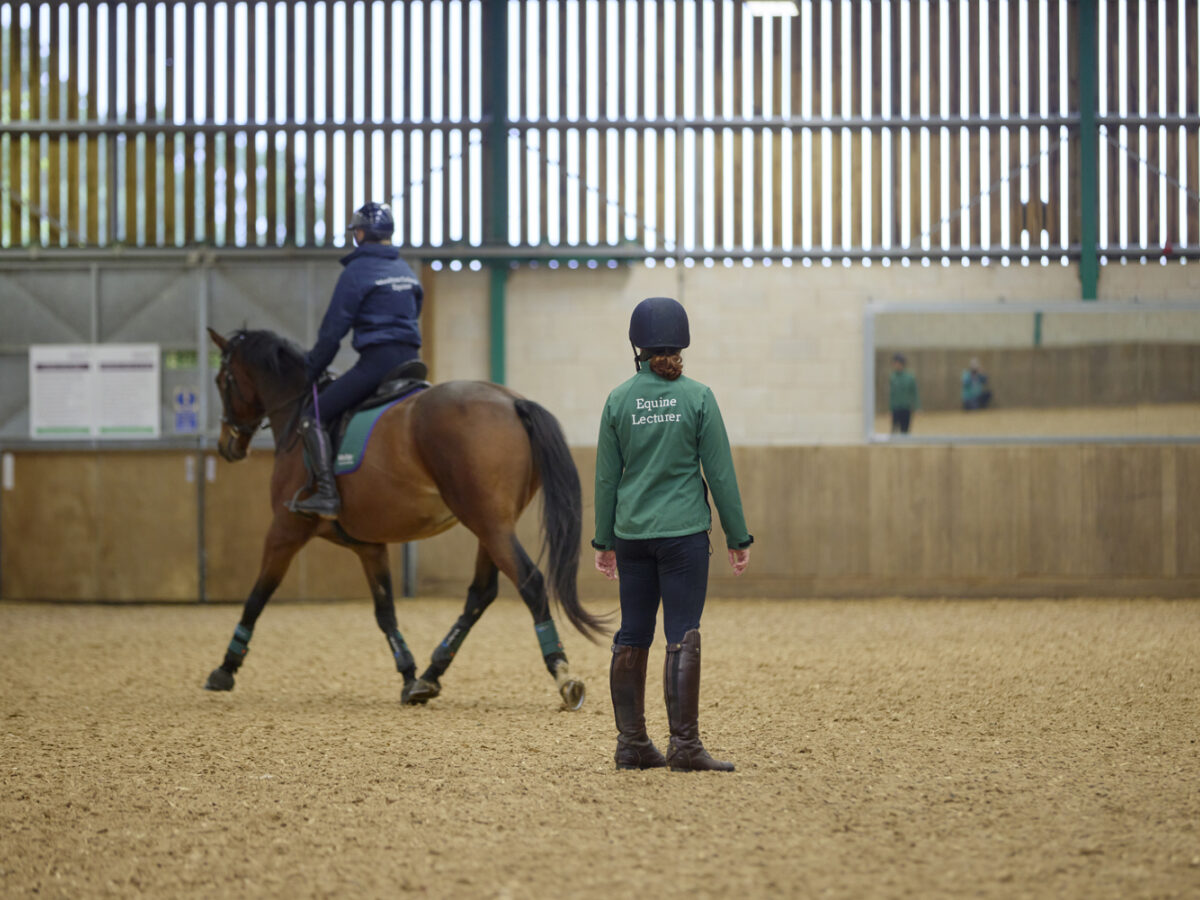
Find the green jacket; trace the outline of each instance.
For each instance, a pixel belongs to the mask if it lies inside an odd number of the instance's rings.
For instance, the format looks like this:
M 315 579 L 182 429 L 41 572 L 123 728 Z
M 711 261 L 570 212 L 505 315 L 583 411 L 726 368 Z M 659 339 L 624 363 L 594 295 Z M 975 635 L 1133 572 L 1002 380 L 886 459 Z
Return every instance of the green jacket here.
M 917 383 L 914 375 L 906 369 L 901 371 L 893 371 L 890 376 L 889 383 L 889 411 L 906 410 L 915 410 L 919 408 L 919 400 Z
M 612 549 L 615 537 L 632 540 L 682 536 L 710 530 L 713 521 L 700 474 L 702 466 L 730 548 L 747 547 L 753 540 L 745 524 L 728 438 L 715 397 L 708 387 L 684 376 L 670 382 L 646 368 L 611 392 L 605 406 L 599 431 L 595 487 L 595 538 L 592 545 L 599 549 Z

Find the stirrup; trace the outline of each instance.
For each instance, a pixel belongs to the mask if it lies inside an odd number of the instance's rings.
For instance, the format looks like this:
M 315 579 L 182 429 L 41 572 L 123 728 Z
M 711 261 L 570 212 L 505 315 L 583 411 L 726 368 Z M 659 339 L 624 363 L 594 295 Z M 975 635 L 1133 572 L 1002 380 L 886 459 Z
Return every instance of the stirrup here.
M 312 515 L 306 511 L 298 509 L 298 505 L 301 501 L 301 495 L 306 492 L 315 490 L 315 481 L 311 474 L 305 483 L 298 488 L 291 498 L 285 504 L 285 508 L 292 513 L 303 515 Z
M 330 502 L 333 509 L 314 509 L 302 508 L 302 504 L 316 500 L 322 496 L 316 491 L 311 480 L 299 489 L 285 505 L 288 510 L 295 514 L 321 518 L 328 520 L 336 520 L 340 514 L 341 504 L 340 497 L 334 497 Z M 302 500 L 301 495 L 307 490 L 313 491 L 308 497 Z
M 335 520 L 340 516 L 341 504 L 340 496 L 329 497 L 322 495 L 319 491 L 313 493 L 307 498 L 299 500 L 299 491 L 288 504 L 289 511 L 297 514 L 315 516 L 330 520 Z M 306 504 L 323 504 L 318 508 L 307 508 Z

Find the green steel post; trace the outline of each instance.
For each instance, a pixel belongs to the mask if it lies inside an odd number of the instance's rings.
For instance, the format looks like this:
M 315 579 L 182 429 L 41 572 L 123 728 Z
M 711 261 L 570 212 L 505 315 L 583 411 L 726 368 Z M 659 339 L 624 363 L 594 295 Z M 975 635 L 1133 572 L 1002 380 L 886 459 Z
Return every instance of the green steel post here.
M 1097 0 L 1084 0 L 1080 3 L 1079 102 L 1081 253 L 1079 265 L 1082 300 L 1096 300 L 1099 269 L 1097 246 L 1098 240 L 1098 131 L 1096 123 L 1098 66 L 1097 29 Z
M 489 373 L 490 380 L 497 384 L 504 384 L 506 380 L 506 292 L 508 273 L 508 265 L 502 261 L 488 265 L 489 279 L 490 364 Z
M 1039 311 L 1034 314 L 1034 326 L 1033 341 L 1034 347 L 1040 347 L 1042 344 L 1043 322 L 1043 312 Z
M 482 49 L 483 57 L 482 112 L 485 123 L 483 131 L 484 214 L 484 245 L 491 247 L 507 246 L 508 242 L 508 155 L 507 151 L 508 31 L 508 3 L 501 0 L 485 0 L 482 5 Z M 504 260 L 489 263 L 490 379 L 499 385 L 505 382 L 506 333 L 505 326 L 506 294 L 508 263 Z

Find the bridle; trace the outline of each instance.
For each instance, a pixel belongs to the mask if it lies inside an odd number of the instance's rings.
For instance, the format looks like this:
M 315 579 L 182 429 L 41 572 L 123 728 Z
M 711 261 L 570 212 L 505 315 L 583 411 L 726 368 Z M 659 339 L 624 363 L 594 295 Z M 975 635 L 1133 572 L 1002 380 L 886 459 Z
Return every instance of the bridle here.
M 245 424 L 234 419 L 231 414 L 233 407 L 233 392 L 236 391 L 238 400 L 245 405 L 246 400 L 229 366 L 233 352 L 242 338 L 239 334 L 228 342 L 222 354 L 220 371 L 225 373 L 224 383 L 221 388 L 222 410 L 221 423 L 242 437 L 250 438 L 262 428 L 266 427 L 268 419 L 265 412 L 254 424 Z
M 228 341 L 221 357 L 221 369 L 226 375 L 220 391 L 223 406 L 221 419 L 221 423 L 240 436 L 248 439 L 253 437 L 257 432 L 270 426 L 270 416 L 292 404 L 305 395 L 305 390 L 270 409 L 265 410 L 254 422 L 249 424 L 238 421 L 232 417 L 233 395 L 235 391 L 238 401 L 244 405 L 248 403 L 230 368 L 229 363 L 234 351 L 242 339 L 240 333 Z

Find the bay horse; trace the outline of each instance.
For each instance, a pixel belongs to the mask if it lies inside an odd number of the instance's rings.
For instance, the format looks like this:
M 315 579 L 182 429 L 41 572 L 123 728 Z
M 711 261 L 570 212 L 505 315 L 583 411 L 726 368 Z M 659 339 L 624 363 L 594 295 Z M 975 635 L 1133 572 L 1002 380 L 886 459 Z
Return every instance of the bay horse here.
M 582 682 L 572 676 L 548 605 L 547 582 L 570 623 L 592 640 L 605 623 L 582 607 L 576 592 L 582 509 L 579 477 L 557 420 L 541 406 L 504 387 L 484 382 L 455 381 L 434 385 L 387 409 L 377 422 L 358 471 L 337 477 L 343 509 L 336 523 L 290 512 L 288 502 L 308 482 L 307 470 L 295 431 L 302 405 L 312 393 L 300 351 L 270 331 L 239 330 L 227 339 L 210 328 L 209 333 L 222 355 L 215 381 L 224 407 L 218 450 L 227 462 L 242 460 L 264 418 L 273 433 L 276 454 L 269 493 L 274 516 L 265 539 L 260 570 L 221 665 L 208 676 L 206 690 L 231 691 L 259 616 L 300 548 L 316 536 L 348 548 L 358 555 L 373 597 L 376 622 L 386 637 L 403 684 L 402 704 L 424 703 L 441 693 L 441 678 L 476 621 L 497 595 L 499 571 L 512 581 L 532 615 L 544 661 L 568 710 L 580 708 L 586 691 Z M 397 626 L 386 544 L 431 538 L 461 522 L 479 539 L 475 568 L 462 615 L 434 651 L 429 667 L 417 678 L 414 659 Z M 516 522 L 540 486 L 544 493 L 542 528 L 547 551 L 547 580 L 515 536 Z

